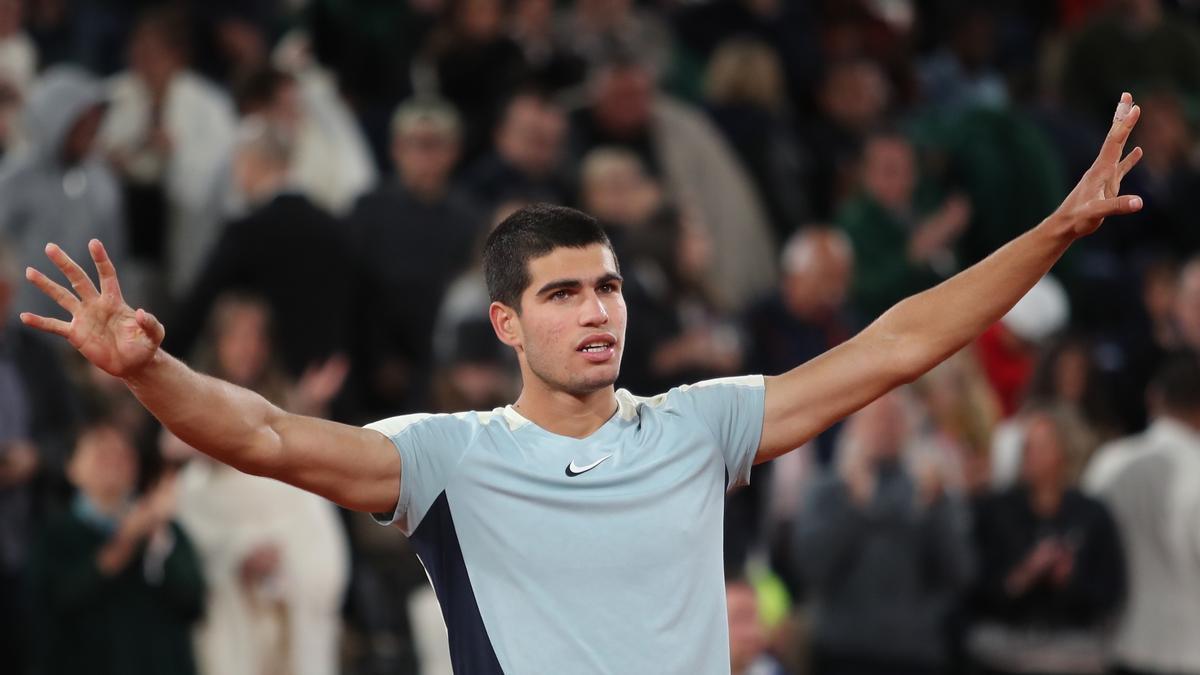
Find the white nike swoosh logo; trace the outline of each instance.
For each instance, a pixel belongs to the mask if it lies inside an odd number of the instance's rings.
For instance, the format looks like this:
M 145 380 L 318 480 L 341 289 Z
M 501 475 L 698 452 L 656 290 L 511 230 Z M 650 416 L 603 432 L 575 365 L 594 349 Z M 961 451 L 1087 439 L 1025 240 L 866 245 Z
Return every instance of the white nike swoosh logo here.
M 590 464 L 581 467 L 576 465 L 573 459 L 566 469 L 566 476 L 573 477 L 591 470 L 611 457 L 613 455 L 610 454 Z

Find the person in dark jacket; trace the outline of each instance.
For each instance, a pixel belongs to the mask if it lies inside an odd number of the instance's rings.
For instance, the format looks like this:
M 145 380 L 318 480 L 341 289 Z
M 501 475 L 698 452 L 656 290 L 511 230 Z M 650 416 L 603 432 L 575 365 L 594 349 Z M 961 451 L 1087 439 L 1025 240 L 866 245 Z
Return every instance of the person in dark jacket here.
M 812 671 L 816 675 L 941 675 L 948 672 L 950 652 L 945 627 L 949 611 L 967 585 L 973 572 L 965 506 L 944 488 L 948 476 L 932 461 L 921 464 L 901 393 L 893 391 L 850 417 L 839 448 L 841 470 L 821 479 L 813 486 L 807 507 L 797 520 L 794 556 L 815 602 Z
M 202 331 L 213 303 L 223 292 L 234 290 L 245 291 L 263 297 L 270 307 L 276 324 L 282 365 L 290 376 L 299 377 L 312 365 L 319 364 L 347 348 L 354 278 L 348 239 L 339 222 L 289 185 L 287 175 L 294 140 L 278 127 L 252 116 L 241 127 L 234 172 L 239 189 L 252 205 L 249 215 L 230 224 L 222 235 L 199 278 L 178 311 L 174 329 L 166 341 L 168 351 L 186 355 Z
M 370 410 L 382 414 L 419 409 L 428 397 L 433 329 L 443 296 L 453 279 L 470 263 L 476 239 L 487 221 L 449 179 L 458 160 L 462 135 L 461 120 L 453 107 L 439 100 L 414 99 L 399 105 L 392 122 L 392 154 L 398 178 L 385 181 L 358 201 L 349 219 L 363 278 L 361 362 L 372 365 L 363 403 Z
M 969 634 L 968 646 L 976 663 L 987 673 L 1039 673 L 1043 675 L 1105 672 L 1105 649 L 1102 630 L 1122 600 L 1126 571 L 1114 520 L 1102 503 L 1084 495 L 1070 483 L 1067 428 L 1049 413 L 1035 413 L 1031 419 L 1023 458 L 1022 483 L 1004 492 L 982 499 L 976 510 L 975 536 L 980 572 L 973 603 L 976 623 Z
M 40 335 L 13 319 L 10 312 L 18 284 L 18 267 L 15 251 L 0 240 L 0 624 L 7 627 L 0 632 L 0 654 L 4 654 L 4 664 L 17 673 L 23 672 L 27 649 L 27 629 L 31 604 L 26 573 L 32 538 L 41 521 L 41 514 L 49 509 L 65 491 L 62 470 L 79 412 L 78 402 L 65 375 L 58 351 Z
M 196 671 L 191 646 L 191 625 L 201 616 L 205 590 L 199 560 L 185 532 L 172 521 L 174 490 L 171 478 L 162 479 L 141 498 L 132 497 L 139 477 L 137 452 L 127 436 L 113 426 L 96 425 L 82 433 L 68 469 L 78 491 L 70 509 L 53 520 L 42 534 L 31 565 L 38 611 L 35 672 L 51 675 L 85 673 L 100 675 L 194 675 Z

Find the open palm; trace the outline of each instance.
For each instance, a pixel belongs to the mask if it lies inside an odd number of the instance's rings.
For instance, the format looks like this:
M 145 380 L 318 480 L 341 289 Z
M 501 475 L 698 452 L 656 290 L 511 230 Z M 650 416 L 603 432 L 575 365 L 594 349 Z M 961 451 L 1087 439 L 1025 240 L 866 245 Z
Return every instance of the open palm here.
M 1141 197 L 1127 195 L 1120 196 L 1121 181 L 1142 157 L 1141 147 L 1136 147 L 1122 158 L 1124 147 L 1140 116 L 1140 107 L 1134 104 L 1132 96 L 1124 92 L 1117 107 L 1111 127 L 1096 159 L 1058 209 L 1073 225 L 1072 234 L 1077 237 L 1090 234 L 1099 228 L 1105 217 L 1135 212 L 1142 208 Z
M 100 241 L 93 238 L 89 244 L 89 250 L 98 272 L 101 287 L 98 291 L 81 267 L 55 244 L 47 244 L 46 254 L 71 283 L 73 293 L 32 267 L 26 269 L 26 278 L 71 314 L 71 322 L 26 313 L 20 315 L 21 320 L 29 326 L 64 337 L 90 362 L 113 376 L 124 378 L 135 374 L 153 358 L 164 336 L 163 326 L 150 314 L 141 309 L 135 310 L 124 301 L 113 265 Z

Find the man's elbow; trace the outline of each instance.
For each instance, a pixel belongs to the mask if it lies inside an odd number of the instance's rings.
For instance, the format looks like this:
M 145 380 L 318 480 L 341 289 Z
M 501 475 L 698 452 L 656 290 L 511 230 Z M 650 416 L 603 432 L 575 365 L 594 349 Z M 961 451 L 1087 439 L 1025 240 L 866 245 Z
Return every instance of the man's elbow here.
M 937 364 L 937 360 L 931 345 L 917 335 L 896 333 L 880 330 L 874 337 L 871 348 L 875 350 L 882 356 L 880 374 L 889 389 L 911 383 Z
M 266 428 L 254 434 L 253 438 L 249 439 L 235 455 L 235 460 L 230 462 L 231 466 L 244 473 L 261 477 L 283 480 L 283 470 L 284 466 L 282 448 L 278 440 L 278 435 L 272 429 Z

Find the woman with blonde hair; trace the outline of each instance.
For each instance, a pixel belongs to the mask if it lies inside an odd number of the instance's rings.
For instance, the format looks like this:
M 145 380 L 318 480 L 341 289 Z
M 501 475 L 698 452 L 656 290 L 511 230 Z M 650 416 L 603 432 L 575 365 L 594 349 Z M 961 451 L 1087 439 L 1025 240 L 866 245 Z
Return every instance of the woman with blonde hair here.
M 326 500 L 280 482 L 239 472 L 192 450 L 173 435 L 164 432 L 160 445 L 168 461 L 187 462 L 179 475 L 179 519 L 197 546 L 210 587 L 205 617 L 194 635 L 199 670 L 207 675 L 332 675 L 339 670 L 340 612 L 350 572 L 345 531 L 334 507 Z M 336 359 L 306 374 L 299 383 L 292 384 L 271 357 L 270 314 L 264 302 L 249 295 L 227 295 L 216 301 L 210 320 L 208 340 L 194 361 L 207 372 L 253 390 L 282 406 L 319 415 L 345 377 L 346 364 Z

